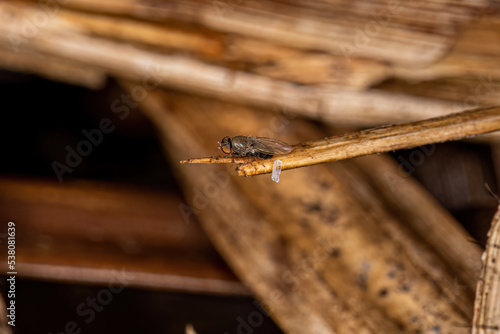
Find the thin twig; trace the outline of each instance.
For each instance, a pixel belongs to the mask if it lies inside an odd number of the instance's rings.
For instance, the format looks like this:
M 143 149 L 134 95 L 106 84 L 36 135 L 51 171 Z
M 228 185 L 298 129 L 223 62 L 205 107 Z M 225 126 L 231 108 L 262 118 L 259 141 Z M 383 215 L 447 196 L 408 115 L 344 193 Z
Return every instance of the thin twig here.
M 322 140 L 296 144 L 291 154 L 278 156 L 265 160 L 259 159 L 252 161 L 248 158 L 205 158 L 184 160 L 180 163 L 235 163 L 240 164 L 237 169 L 239 176 L 249 176 L 268 173 L 272 171 L 274 161 L 279 158 L 282 162 L 282 170 L 284 170 L 340 160 L 366 155 L 385 152 L 452 140 L 456 140 L 489 132 L 500 130 L 500 107 L 495 107 L 462 112 L 442 117 L 416 122 L 380 127 L 328 138 Z
M 477 284 L 472 327 L 472 334 L 480 334 L 497 333 L 499 329 L 500 313 L 500 288 L 498 271 L 500 267 L 497 260 L 500 254 L 499 246 L 500 240 L 500 208 L 494 216 L 490 229 L 487 235 L 488 237 L 486 245 L 486 249 L 482 257 L 483 266 L 482 267 L 480 277 Z
M 222 164 L 227 163 L 231 163 L 242 164 L 251 162 L 250 158 L 248 157 L 238 157 L 240 158 L 232 157 L 208 157 L 204 158 L 195 158 L 191 159 L 183 160 L 180 161 L 181 164 L 215 164 L 220 163 Z

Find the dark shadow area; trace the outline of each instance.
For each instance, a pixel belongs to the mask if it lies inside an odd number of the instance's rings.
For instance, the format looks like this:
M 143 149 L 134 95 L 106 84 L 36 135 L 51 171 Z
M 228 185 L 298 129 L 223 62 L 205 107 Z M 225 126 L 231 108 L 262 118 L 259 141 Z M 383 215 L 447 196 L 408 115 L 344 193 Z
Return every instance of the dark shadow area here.
M 221 334 L 282 333 L 252 298 L 201 295 L 137 289 L 102 286 L 91 286 L 46 282 L 18 279 L 16 283 L 16 322 L 15 333 L 31 334 L 90 333 L 96 334 L 113 333 L 155 333 L 184 334 L 186 325 L 191 323 L 198 334 Z M 5 297 L 5 286 L 2 286 L 2 293 Z M 5 282 L 5 277 L 0 281 Z

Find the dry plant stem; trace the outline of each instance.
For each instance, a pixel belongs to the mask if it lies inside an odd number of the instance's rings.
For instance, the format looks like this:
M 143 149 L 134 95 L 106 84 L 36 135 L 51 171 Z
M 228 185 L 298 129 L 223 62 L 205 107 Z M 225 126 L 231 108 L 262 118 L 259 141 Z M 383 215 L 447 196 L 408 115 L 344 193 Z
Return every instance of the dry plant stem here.
M 387 64 L 366 59 L 347 59 L 341 56 L 314 53 L 276 45 L 263 41 L 249 39 L 242 36 L 235 36 L 213 31 L 202 33 L 194 29 L 181 28 L 170 22 L 166 23 L 156 24 L 123 18 L 119 18 L 65 10 L 60 10 L 60 18 L 78 28 L 90 32 L 95 36 L 151 46 L 156 49 L 171 50 L 200 57 L 209 62 L 215 59 L 218 63 L 227 61 L 251 63 L 251 72 L 278 79 L 298 82 L 303 84 L 326 83 L 347 86 L 368 88 L 371 84 L 382 81 L 388 75 Z M 335 68 L 343 68 L 343 75 L 337 75 L 330 69 Z
M 273 108 L 334 124 L 361 127 L 377 126 L 383 124 L 405 122 L 446 115 L 463 109 L 454 102 L 393 93 L 375 89 L 356 91 L 346 85 L 360 86 L 359 82 L 376 81 L 387 76 L 386 69 L 377 65 L 371 66 L 359 59 L 348 62 L 330 59 L 325 55 L 308 56 L 304 53 L 291 55 L 292 48 L 271 49 L 263 42 L 244 45 L 245 41 L 234 37 L 232 42 L 226 46 L 229 51 L 223 51 L 215 65 L 192 56 L 186 57 L 186 53 L 203 53 L 201 45 L 210 44 L 210 39 L 165 29 L 158 33 L 152 25 L 134 30 L 135 22 L 124 20 L 113 21 L 103 18 L 81 17 L 61 10 L 60 14 L 56 13 L 43 27 L 39 27 L 36 37 L 18 45 L 18 53 L 23 55 L 24 63 L 29 63 L 30 71 L 54 78 L 56 72 L 45 69 L 44 57 L 68 66 L 58 66 L 57 78 L 66 77 L 73 82 L 95 82 L 95 75 L 90 78 L 88 73 L 93 72 L 99 75 L 97 79 L 110 75 L 140 82 L 148 88 L 157 84 L 192 93 L 260 107 Z M 304 67 L 305 58 L 314 63 L 313 57 L 319 62 L 315 66 L 339 67 L 344 74 L 346 65 L 350 63 L 345 81 L 338 81 L 339 86 L 327 86 L 321 87 L 310 85 L 299 86 L 289 81 L 274 79 L 270 72 L 255 70 L 258 74 L 235 70 L 224 66 L 226 57 L 234 62 L 270 64 L 276 63 L 277 59 L 286 59 L 287 64 L 281 64 L 286 68 Z M 21 39 L 24 27 L 22 18 L 30 19 L 38 14 L 38 7 L 21 5 L 17 3 L 0 3 L 0 17 L 9 18 L 0 21 L 0 44 L 5 48 L 12 48 L 11 35 Z M 182 34 L 194 42 L 183 49 L 180 42 L 149 44 L 157 40 L 158 36 L 178 40 Z M 262 50 L 260 54 L 245 52 L 250 48 Z M 368 77 L 363 73 L 379 73 Z M 4 66 L 19 70 L 19 66 Z M 313 72 L 312 68 L 307 70 L 308 75 Z M 492 139 L 500 136 L 486 135 Z M 101 35 L 89 35 L 92 31 Z M 178 51 L 171 55 L 172 48 Z M 82 68 L 91 70 L 82 73 Z M 115 29 L 107 29 L 108 24 Z M 126 42 L 116 42 L 125 38 Z M 290 78 L 286 74 L 280 78 Z M 135 31 L 132 37 L 129 31 Z
M 23 223 L 16 231 L 24 237 L 16 245 L 19 252 L 18 263 L 23 279 L 40 279 L 70 283 L 106 285 L 116 277 L 116 271 L 125 270 L 129 287 L 212 294 L 249 296 L 247 288 L 237 280 L 227 267 L 221 263 L 209 241 L 196 224 L 186 224 L 178 208 L 181 199 L 177 195 L 141 190 L 98 182 L 68 182 L 58 183 L 30 178 L 0 177 L 0 221 L 16 215 Z M 134 240 L 135 249 L 140 249 L 141 254 L 150 254 L 147 262 L 140 258 L 130 259 L 130 251 L 112 247 L 102 251 L 104 245 L 123 244 L 123 240 Z M 88 239 L 80 237 L 89 231 L 98 231 L 100 238 L 92 241 L 95 247 L 89 247 Z M 36 244 L 42 234 L 53 241 L 41 250 Z M 0 270 L 7 271 L 7 262 L 0 263 Z M 170 253 L 176 254 L 164 259 L 160 254 Z M 68 215 L 72 217 L 74 223 L 66 224 Z M 39 213 L 35 218 L 33 212 Z
M 457 106 L 470 106 L 465 109 L 473 109 L 500 105 L 500 83 L 498 79 L 493 79 L 493 76 L 465 76 L 425 81 L 420 83 L 397 80 L 384 83 L 376 88 L 398 94 L 405 94 L 425 97 L 430 98 L 452 100 L 457 102 Z M 500 56 L 499 59 L 499 66 L 494 68 L 500 69 Z M 479 90 L 476 96 L 475 89 Z M 475 88 L 471 93 L 471 87 Z
M 83 27 L 56 15 L 30 42 L 18 46 L 21 52 L 39 53 L 76 62 L 77 67 L 83 63 L 115 76 L 126 79 L 142 82 L 146 78 L 150 78 L 165 87 L 171 87 L 192 93 L 250 105 L 284 109 L 308 117 L 337 123 L 342 122 L 354 124 L 381 124 L 441 116 L 456 111 L 456 106 L 450 102 L 389 93 L 375 90 L 359 92 L 341 86 L 335 87 L 298 86 L 290 82 L 272 79 L 268 77 L 208 64 L 202 61 L 177 54 L 170 55 L 134 47 L 128 44 L 88 35 L 81 31 Z M 17 36 L 23 28 L 22 20 L 0 20 L 0 45 L 11 46 L 10 36 Z M 0 3 L 0 17 L 32 17 L 37 13 L 36 9 L 16 6 L 9 3 Z
M 374 173 L 372 165 L 379 164 L 381 156 L 369 156 L 365 167 L 352 168 L 363 158 L 316 167 L 313 173 L 304 169 L 290 173 L 276 186 L 267 178 L 244 179 L 238 177 L 220 165 L 202 166 L 173 166 L 184 186 L 187 203 L 199 211 L 197 217 L 218 249 L 238 275 L 250 288 L 258 299 L 271 309 L 271 315 L 286 333 L 432 333 L 438 325 L 442 333 L 466 333 L 467 329 L 456 328 L 455 323 L 470 323 L 472 316 L 472 297 L 476 280 L 474 262 L 478 262 L 480 254 L 476 246 L 466 240 L 466 233 L 429 195 L 412 183 L 399 180 L 396 193 L 389 188 L 384 172 L 397 173 L 397 165 L 388 171 L 383 165 Z M 175 163 L 184 154 L 195 156 L 213 146 L 206 139 L 215 138 L 233 128 L 245 133 L 254 133 L 269 125 L 271 118 L 269 114 L 236 105 L 174 93 L 154 92 L 143 102 L 144 111 L 160 129 L 168 154 Z M 292 142 L 317 135 L 317 129 L 295 119 L 281 134 L 284 140 Z M 210 189 L 210 198 L 201 206 L 199 193 Z M 218 191 L 212 190 L 215 175 L 224 179 Z M 436 223 L 449 234 L 450 241 L 443 242 Z M 437 236 L 423 238 L 409 226 L 418 225 L 417 231 Z M 449 282 L 459 282 L 461 291 L 450 291 Z M 408 201 L 397 205 L 400 194 L 406 194 Z M 332 252 L 326 257 L 322 244 Z
M 213 164 L 222 163 L 220 164 L 229 163 L 233 163 L 240 164 L 247 163 L 251 161 L 250 158 L 246 157 L 241 158 L 229 157 L 209 157 L 205 158 L 201 158 L 189 159 L 180 161 L 180 163 L 205 164 Z
M 500 130 L 500 107 L 484 109 L 467 111 L 443 117 L 409 123 L 376 128 L 328 138 L 321 140 L 294 145 L 294 150 L 288 155 L 277 156 L 267 160 L 245 161 L 237 169 L 239 176 L 249 176 L 268 173 L 272 171 L 274 161 L 279 158 L 283 163 L 282 170 L 297 168 L 366 155 L 410 148 L 433 143 L 460 139 L 484 133 Z M 182 160 L 181 163 L 214 163 L 212 158 Z M 229 159 L 216 161 L 218 163 L 242 163 Z
M 6 47 L 0 46 L 0 67 L 15 71 L 39 75 L 57 81 L 65 82 L 69 84 L 81 86 L 92 89 L 100 89 L 106 85 L 106 73 L 95 67 L 80 63 L 75 62 L 75 61 L 28 51 L 17 53 Z
M 499 333 L 500 329 L 500 280 L 499 280 L 500 266 L 500 205 L 493 219 L 491 228 L 488 233 L 488 238 L 486 246 L 486 250 L 483 254 L 482 258 L 483 266 L 480 277 L 477 284 L 476 297 L 474 308 L 474 313 L 472 334 L 492 334 Z
M 480 268 L 479 261 L 482 251 L 480 247 L 469 241 L 470 235 L 451 215 L 448 211 L 441 206 L 435 198 L 428 193 L 418 181 L 411 177 L 402 177 L 399 170 L 400 164 L 386 154 L 368 156 L 358 159 L 353 159 L 346 161 L 362 170 L 365 178 L 356 183 L 352 183 L 353 191 L 362 188 L 361 182 L 367 182 L 375 186 L 376 200 L 383 202 L 387 210 L 400 217 L 404 220 L 404 228 L 409 228 L 413 236 L 418 236 L 424 240 L 426 244 L 431 245 L 435 252 L 452 265 L 456 273 L 455 279 L 467 286 L 467 294 L 474 295 Z M 429 272 L 435 270 L 434 266 L 430 264 Z M 459 294 L 456 298 L 461 298 L 465 294 Z M 472 307 L 468 302 L 468 306 Z
M 421 80 L 424 81 L 434 80 L 438 78 L 453 78 L 470 75 L 477 77 L 475 78 L 487 77 L 500 78 L 500 58 L 498 57 L 500 50 L 497 43 L 489 43 L 493 40 L 499 40 L 500 36 L 500 17 L 497 15 L 487 15 L 470 25 L 458 39 L 451 52 L 443 59 L 434 63 L 428 67 L 419 69 L 418 71 L 408 68 L 395 66 L 393 69 L 395 77 L 403 78 L 413 82 Z M 463 95 L 461 101 L 467 96 Z
M 288 45 L 296 48 L 320 50 L 349 57 L 356 56 L 407 64 L 414 66 L 431 63 L 441 58 L 454 41 L 457 33 L 473 16 L 479 10 L 488 6 L 488 2 L 484 0 L 457 4 L 453 1 L 430 2 L 422 1 L 413 1 L 411 5 L 400 2 L 375 1 L 369 2 L 360 1 L 353 5 L 342 2 L 313 2 L 285 3 L 278 1 L 255 2 L 250 1 L 213 3 L 204 1 L 176 0 L 171 3 L 165 2 L 126 0 L 115 0 L 104 3 L 93 0 L 74 0 L 63 4 L 69 7 L 143 18 L 147 16 L 150 20 L 178 20 L 197 23 L 215 30 L 246 36 L 266 39 L 274 43 Z M 384 20 L 387 15 L 389 19 L 375 35 L 368 32 L 368 42 L 359 47 L 353 35 L 356 30 L 364 29 L 367 23 L 376 24 L 377 20 Z M 221 6 L 217 11 L 216 6 Z

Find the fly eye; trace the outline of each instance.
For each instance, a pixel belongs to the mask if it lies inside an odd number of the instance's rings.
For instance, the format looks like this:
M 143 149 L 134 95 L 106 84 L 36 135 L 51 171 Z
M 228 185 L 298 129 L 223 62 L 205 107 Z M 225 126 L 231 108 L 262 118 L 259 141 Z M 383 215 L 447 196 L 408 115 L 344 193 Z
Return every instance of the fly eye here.
M 231 152 L 231 144 L 230 137 L 224 137 L 219 144 L 219 148 L 222 152 L 226 154 L 230 154 Z

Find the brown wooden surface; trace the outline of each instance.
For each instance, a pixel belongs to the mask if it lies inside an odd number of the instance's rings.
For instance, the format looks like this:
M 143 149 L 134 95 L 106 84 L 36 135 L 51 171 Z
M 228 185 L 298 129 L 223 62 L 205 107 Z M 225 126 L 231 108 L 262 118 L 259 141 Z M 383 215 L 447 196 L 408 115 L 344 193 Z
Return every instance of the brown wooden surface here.
M 17 270 L 19 277 L 81 283 L 104 284 L 124 275 L 130 286 L 158 289 L 218 294 L 247 295 L 247 290 L 235 277 L 219 257 L 193 219 L 187 225 L 178 207 L 183 201 L 176 195 L 138 189 L 124 186 L 87 181 L 58 183 L 40 180 L 19 178 L 7 179 L 3 177 L 0 181 L 0 216 L 3 221 L 15 221 L 17 230 Z M 6 262 L 2 262 L 2 271 L 6 270 Z

